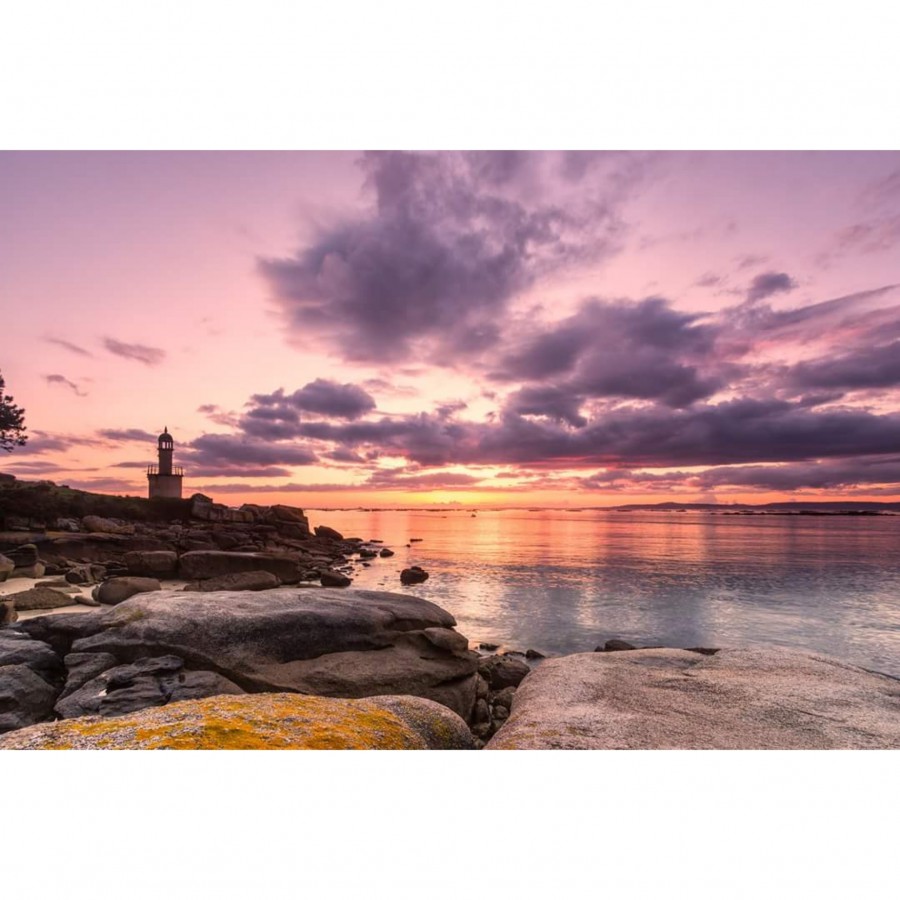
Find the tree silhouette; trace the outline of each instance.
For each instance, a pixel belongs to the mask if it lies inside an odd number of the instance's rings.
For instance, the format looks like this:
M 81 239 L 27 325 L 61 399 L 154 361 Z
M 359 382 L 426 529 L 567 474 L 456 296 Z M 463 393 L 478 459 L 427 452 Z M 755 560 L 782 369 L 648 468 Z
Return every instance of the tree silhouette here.
M 27 437 L 25 433 L 24 416 L 25 410 L 17 406 L 13 401 L 13 397 L 5 394 L 5 382 L 0 372 L 0 449 L 11 452 L 14 447 L 26 445 Z

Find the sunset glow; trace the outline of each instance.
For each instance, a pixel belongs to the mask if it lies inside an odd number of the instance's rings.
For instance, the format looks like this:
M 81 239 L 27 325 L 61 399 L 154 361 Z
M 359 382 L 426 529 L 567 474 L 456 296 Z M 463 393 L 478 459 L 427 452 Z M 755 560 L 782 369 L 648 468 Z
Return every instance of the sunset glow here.
M 200 491 L 231 505 L 255 501 L 310 507 L 403 506 L 591 506 L 661 502 L 747 502 L 900 498 L 900 154 L 888 152 L 510 153 L 144 153 L 0 153 L 0 293 L 4 339 L 0 365 L 8 390 L 25 409 L 30 441 L 0 461 L 1 471 L 100 492 L 146 495 L 145 465 L 155 460 L 155 437 L 166 425 L 175 439 L 175 462 L 186 468 L 185 495 Z

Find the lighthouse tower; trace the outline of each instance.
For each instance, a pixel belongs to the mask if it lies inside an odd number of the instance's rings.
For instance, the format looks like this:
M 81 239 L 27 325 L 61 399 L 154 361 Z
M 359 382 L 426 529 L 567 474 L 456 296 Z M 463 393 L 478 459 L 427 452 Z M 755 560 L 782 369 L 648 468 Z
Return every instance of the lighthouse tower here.
M 150 465 L 147 470 L 148 486 L 148 495 L 150 499 L 159 498 L 172 498 L 181 499 L 182 493 L 183 468 L 173 465 L 174 442 L 166 427 L 158 439 L 158 465 Z

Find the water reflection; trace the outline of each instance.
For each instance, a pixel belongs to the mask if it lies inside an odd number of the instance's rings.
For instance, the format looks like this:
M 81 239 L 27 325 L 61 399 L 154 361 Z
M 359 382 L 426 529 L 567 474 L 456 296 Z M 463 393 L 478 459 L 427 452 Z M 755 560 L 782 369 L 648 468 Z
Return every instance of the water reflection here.
M 356 572 L 356 586 L 408 591 L 435 601 L 455 614 L 461 631 L 471 638 L 558 654 L 589 650 L 609 637 L 679 646 L 773 643 L 821 651 L 900 676 L 900 517 L 754 517 L 685 513 L 638 513 L 507 510 L 470 512 L 380 511 L 310 512 L 314 524 L 327 523 L 348 535 L 383 539 L 397 554 Z M 408 589 L 399 586 L 398 570 L 416 563 L 432 573 L 428 582 Z M 411 537 L 423 539 L 405 548 Z

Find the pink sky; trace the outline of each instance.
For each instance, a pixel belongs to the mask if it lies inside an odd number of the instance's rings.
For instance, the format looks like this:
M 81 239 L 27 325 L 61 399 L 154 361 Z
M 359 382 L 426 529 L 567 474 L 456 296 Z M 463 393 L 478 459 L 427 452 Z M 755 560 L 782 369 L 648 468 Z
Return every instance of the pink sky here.
M 900 497 L 900 153 L 870 152 L 373 154 L 305 152 L 115 153 L 5 153 L 0 153 L 0 300 L 4 336 L 0 368 L 17 403 L 25 407 L 30 443 L 0 460 L 1 470 L 103 492 L 146 494 L 143 466 L 156 458 L 152 436 L 169 426 L 187 487 L 232 504 L 253 500 L 306 506 L 487 505 L 597 505 L 629 502 Z

